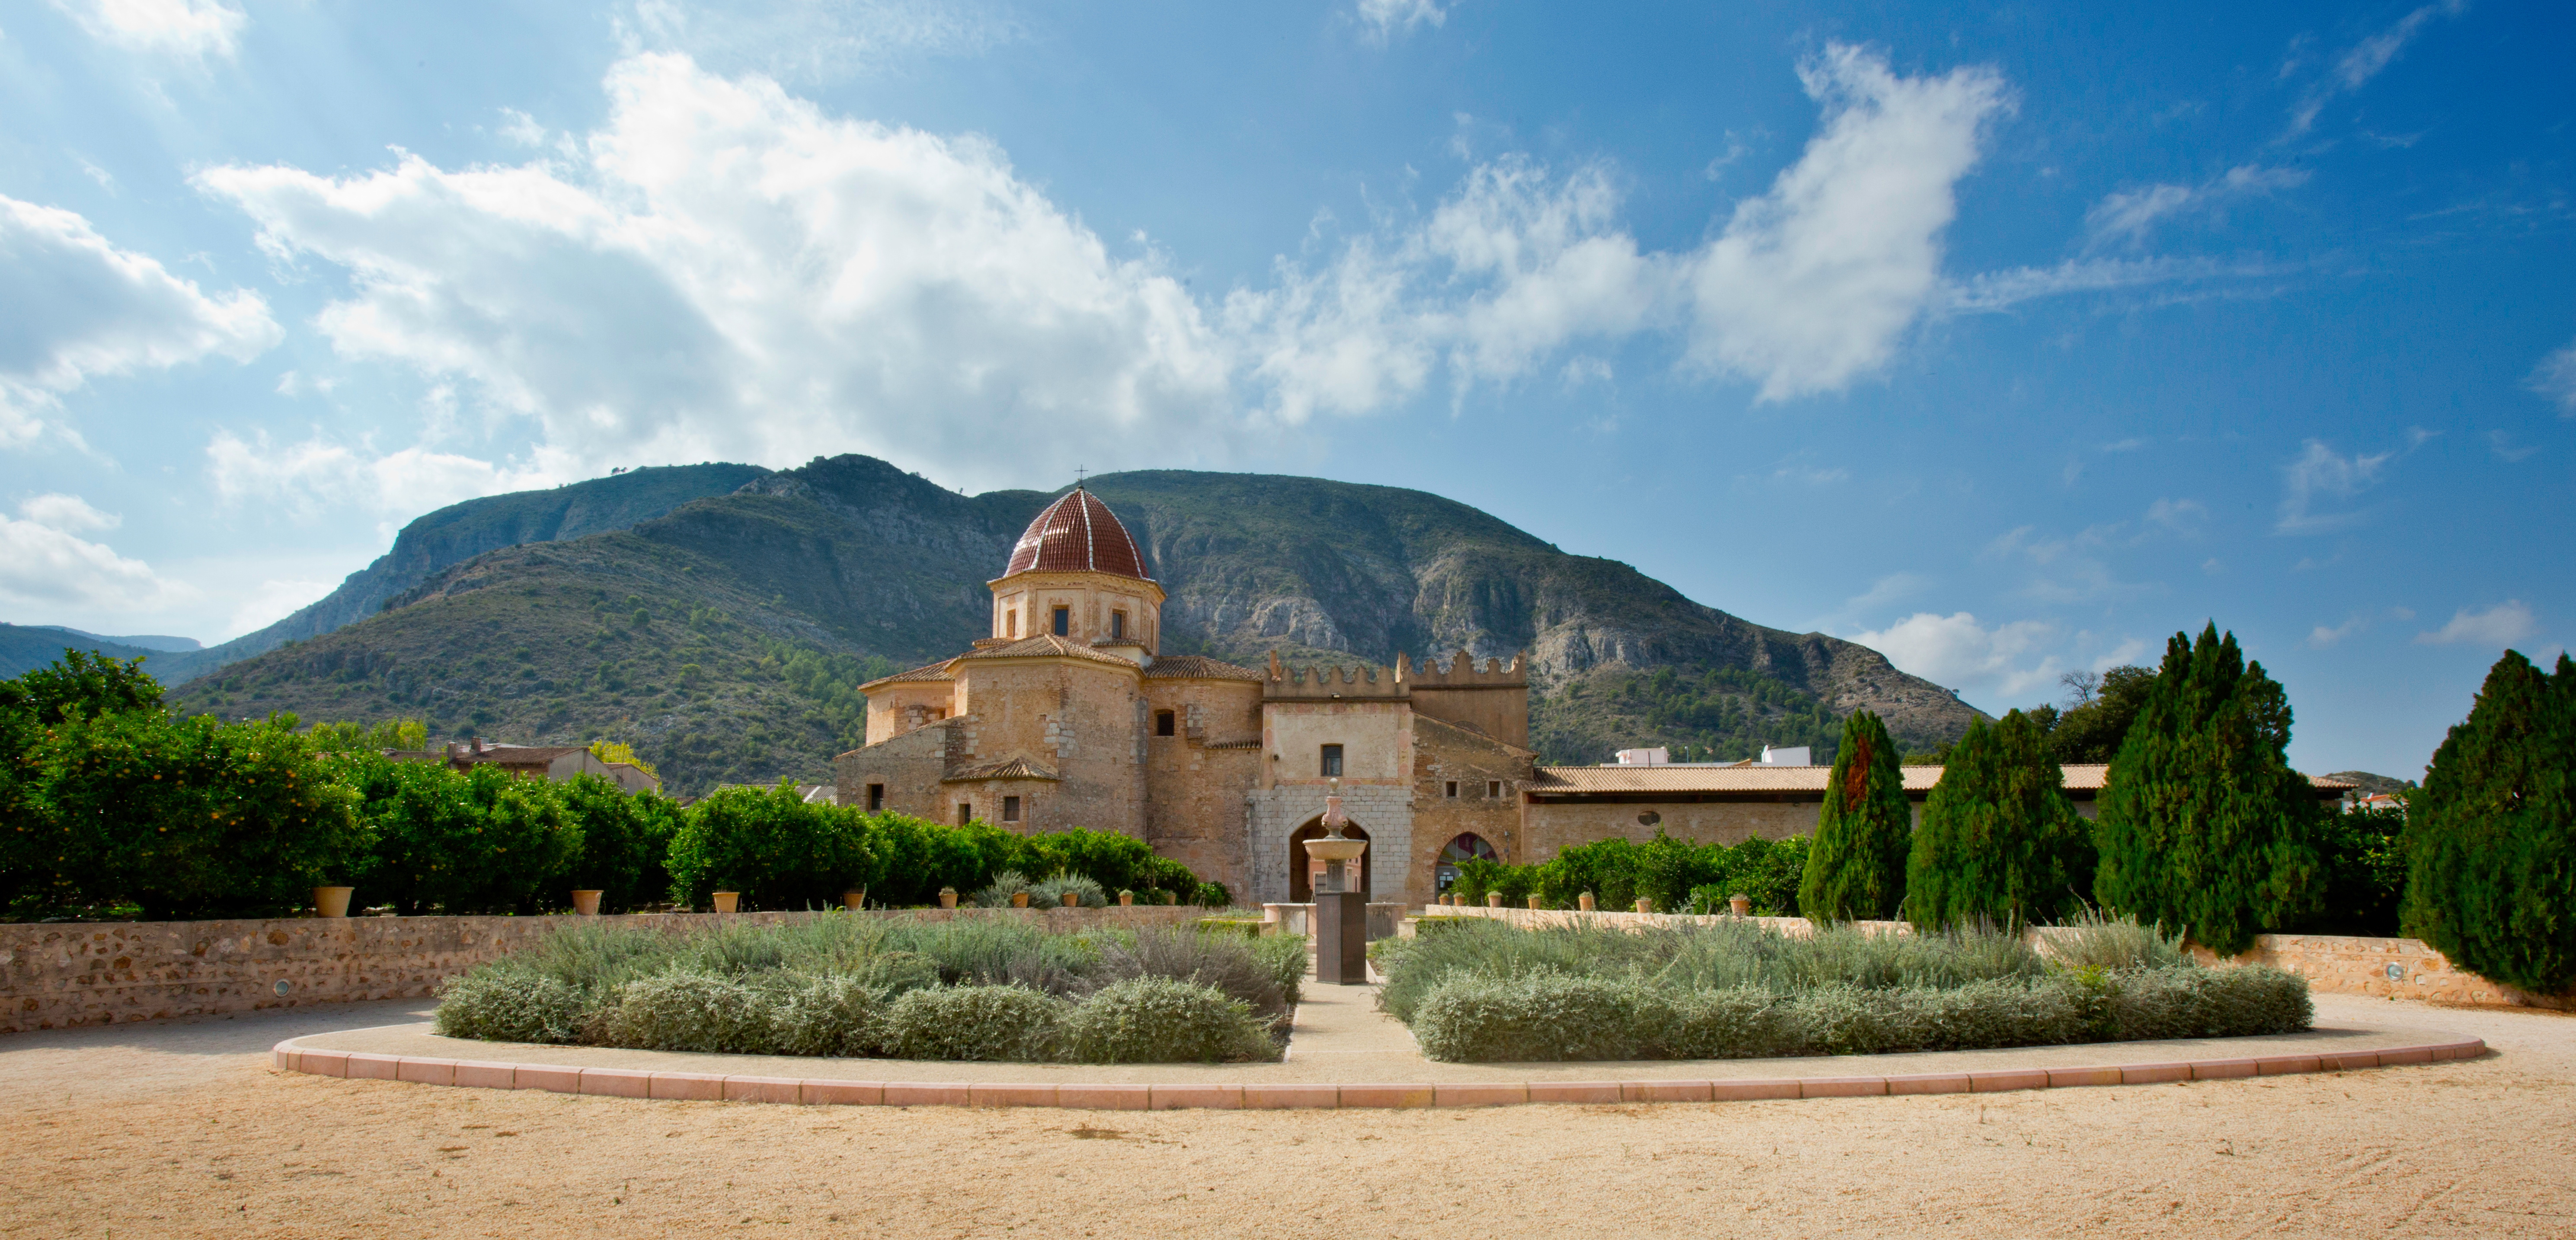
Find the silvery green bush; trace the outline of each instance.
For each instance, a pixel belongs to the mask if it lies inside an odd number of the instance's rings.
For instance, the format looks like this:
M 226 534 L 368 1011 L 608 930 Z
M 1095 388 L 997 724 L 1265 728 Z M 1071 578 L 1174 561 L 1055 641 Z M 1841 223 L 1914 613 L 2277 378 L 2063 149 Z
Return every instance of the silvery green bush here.
M 1054 1059 L 1064 1002 L 1040 992 L 1011 984 L 914 990 L 897 998 L 885 1011 L 881 1044 L 884 1052 L 896 1058 L 962 1061 L 1039 1062 Z
M 433 1028 L 443 1036 L 504 1042 L 561 1044 L 578 1041 L 589 1005 L 580 991 L 556 978 L 524 969 L 486 968 L 448 979 L 440 988 Z
M 1066 1013 L 1061 1028 L 1061 1052 L 1067 1060 L 1084 1063 L 1149 1063 L 1275 1060 L 1279 1051 L 1250 1005 L 1209 986 L 1167 977 L 1143 976 L 1116 983 L 1099 990 Z
M 593 1018 L 593 1040 L 611 1045 L 641 1049 L 711 1053 L 774 1054 L 778 1045 L 773 1015 L 778 1001 L 771 990 L 705 974 L 669 973 L 621 984 Z
M 1109 903 L 1107 893 L 1097 881 L 1085 876 L 1061 874 L 1027 886 L 1032 907 L 1060 907 L 1064 893 L 1070 892 L 1076 895 L 1078 905 L 1084 907 L 1103 907 Z

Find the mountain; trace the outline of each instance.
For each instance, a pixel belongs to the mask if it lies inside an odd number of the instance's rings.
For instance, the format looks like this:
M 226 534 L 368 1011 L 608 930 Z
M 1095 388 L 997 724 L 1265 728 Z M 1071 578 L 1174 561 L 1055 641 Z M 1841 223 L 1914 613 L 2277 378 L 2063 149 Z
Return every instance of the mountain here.
M 518 544 L 570 539 L 626 528 L 664 514 L 688 501 L 729 492 L 770 471 L 754 465 L 703 464 L 691 466 L 649 467 L 550 489 L 474 499 L 434 511 L 407 524 L 388 553 L 349 577 L 329 595 L 264 628 L 213 647 L 157 658 L 149 668 L 166 683 L 178 683 L 295 641 L 328 633 L 376 614 L 387 599 L 420 583 L 432 574 L 486 552 Z
M 841 456 L 774 473 L 757 471 L 728 493 L 694 499 L 615 531 L 505 545 L 430 572 L 384 599 L 380 614 L 271 651 L 174 690 L 175 703 L 235 715 L 289 709 L 307 721 L 425 715 L 440 734 L 467 731 L 519 741 L 630 740 L 678 792 L 789 775 L 812 780 L 864 731 L 857 683 L 962 650 L 989 625 L 988 581 L 1049 494 L 1027 490 L 962 496 L 870 457 Z M 1102 476 L 1090 484 L 1138 537 L 1169 595 L 1163 627 L 1165 651 L 1254 660 L 1391 662 L 1398 651 L 1445 658 L 1462 648 L 1478 659 L 1532 651 L 1534 742 L 1549 761 L 1597 762 L 1626 745 L 1682 744 L 1748 757 L 1764 743 L 1830 746 L 1851 709 L 1877 709 L 1900 739 L 1922 748 L 1956 737 L 1976 713 L 1948 691 L 1897 671 L 1874 651 L 1828 636 L 1771 630 L 1698 603 L 1616 561 L 1574 556 L 1476 509 L 1418 491 L 1290 477 L 1150 471 Z
M 2411 791 L 2416 785 L 2412 782 L 2358 770 L 2332 773 L 2328 778 L 2354 784 L 2361 795 L 2385 795 Z
M 136 644 L 147 639 L 101 637 L 57 626 L 24 626 L 0 623 L 0 678 L 13 678 L 35 668 L 49 665 L 61 659 L 66 649 L 82 649 L 115 659 L 158 657 L 158 649 Z
M 34 626 L 49 629 L 79 637 L 152 651 L 175 652 L 195 651 L 202 648 L 202 643 L 193 638 L 159 635 L 116 636 L 95 634 L 65 626 Z

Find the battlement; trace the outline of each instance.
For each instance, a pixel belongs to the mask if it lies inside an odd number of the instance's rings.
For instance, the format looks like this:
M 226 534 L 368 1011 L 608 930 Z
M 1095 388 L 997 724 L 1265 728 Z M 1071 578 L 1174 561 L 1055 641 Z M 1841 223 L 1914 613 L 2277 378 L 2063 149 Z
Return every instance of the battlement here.
M 1405 656 L 1399 655 L 1397 670 L 1399 677 L 1419 688 L 1464 688 L 1468 687 L 1527 688 L 1529 655 L 1526 650 L 1517 653 L 1508 665 L 1495 658 L 1488 658 L 1480 670 L 1468 650 L 1460 649 L 1445 668 L 1435 657 L 1410 667 Z
M 1274 651 L 1270 658 L 1263 684 L 1263 695 L 1266 700 L 1404 699 L 1410 694 L 1399 667 L 1376 665 L 1298 667 L 1285 665 Z

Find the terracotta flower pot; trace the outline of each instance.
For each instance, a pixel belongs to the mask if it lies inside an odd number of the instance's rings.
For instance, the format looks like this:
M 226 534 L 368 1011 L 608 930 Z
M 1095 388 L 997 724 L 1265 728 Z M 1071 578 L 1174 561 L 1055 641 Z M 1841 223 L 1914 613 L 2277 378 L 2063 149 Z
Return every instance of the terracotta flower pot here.
M 1500 892 L 1488 892 L 1486 898 L 1487 906 L 1491 908 L 1503 908 L 1504 898 Z
M 1635 910 L 1640 913 L 1651 913 L 1655 911 L 1652 900 L 1647 897 L 1639 897 L 1635 903 Z
M 854 889 L 849 891 L 845 891 L 842 896 L 843 906 L 846 910 L 855 912 L 863 910 L 866 893 L 864 889 Z
M 598 889 L 574 889 L 571 893 L 573 910 L 576 915 L 587 916 L 597 916 L 600 911 L 600 905 L 603 891 Z
M 1541 896 L 1533 894 L 1526 898 L 1526 906 L 1532 910 L 1538 910 L 1544 908 Z
M 348 886 L 318 886 L 313 889 L 312 896 L 316 916 L 323 918 L 346 918 L 353 888 Z
M 1578 908 L 1582 911 L 1597 911 L 1597 901 L 1595 895 L 1590 892 L 1583 892 L 1578 897 Z
M 939 907 L 946 909 L 955 909 L 959 902 L 959 895 L 953 887 L 943 887 L 938 893 L 938 899 Z
M 1118 902 L 1121 907 L 1133 906 L 1135 897 L 1133 891 L 1121 891 L 1118 896 Z
M 1750 915 L 1751 903 L 1749 897 L 1741 894 L 1729 896 L 1729 905 L 1734 917 L 1745 917 Z
M 712 892 L 713 907 L 715 912 L 721 914 L 731 914 L 736 912 L 740 893 L 727 891 Z
M 1011 905 L 1015 908 L 1025 908 L 1030 906 L 1030 898 L 1029 893 L 1024 891 L 1014 893 L 1011 897 Z
M 1067 891 L 1060 894 L 1060 904 L 1064 907 L 1078 907 L 1080 898 L 1079 893 L 1072 891 Z

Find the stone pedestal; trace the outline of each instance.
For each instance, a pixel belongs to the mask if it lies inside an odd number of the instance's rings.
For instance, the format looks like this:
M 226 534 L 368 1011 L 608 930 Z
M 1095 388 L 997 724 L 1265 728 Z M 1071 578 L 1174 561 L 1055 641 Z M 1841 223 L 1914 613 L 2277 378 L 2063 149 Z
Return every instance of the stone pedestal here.
M 1316 978 L 1319 984 L 1366 985 L 1367 898 L 1359 892 L 1326 892 L 1316 895 L 1314 922 Z

